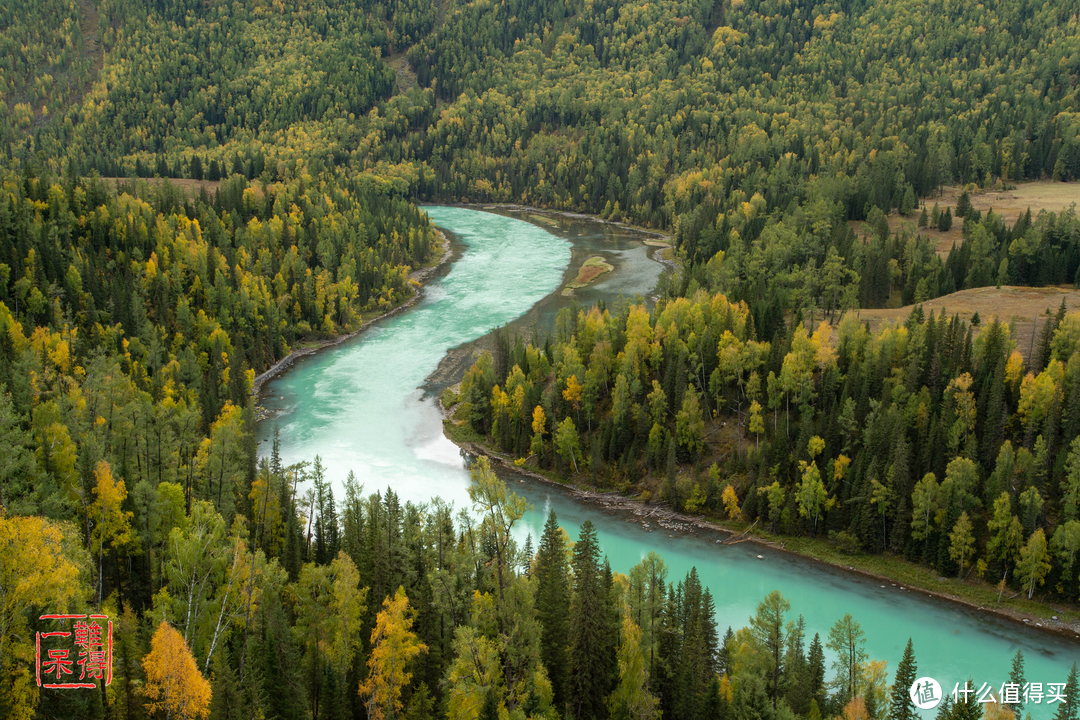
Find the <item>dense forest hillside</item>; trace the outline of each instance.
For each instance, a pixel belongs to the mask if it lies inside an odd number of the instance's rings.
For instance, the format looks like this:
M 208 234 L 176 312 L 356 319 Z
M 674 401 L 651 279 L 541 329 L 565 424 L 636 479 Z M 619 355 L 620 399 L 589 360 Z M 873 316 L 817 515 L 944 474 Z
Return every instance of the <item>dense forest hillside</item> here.
M 416 201 L 512 202 L 595 214 L 669 232 L 680 264 L 652 311 L 639 303 L 565 311 L 550 338 L 507 339 L 468 372 L 457 396 L 459 427 L 552 474 L 791 534 L 823 536 L 849 552 L 884 553 L 1045 600 L 1075 601 L 1080 591 L 1080 315 L 1053 311 L 1022 353 L 1007 322 L 925 313 L 916 304 L 969 287 L 1080 283 L 1080 223 L 1073 209 L 1009 218 L 973 207 L 969 191 L 1080 178 L 1080 22 L 1073 2 L 896 0 L 525 1 L 296 0 L 12 0 L 0 8 L 0 621 L 0 717 L 429 718 L 910 718 L 914 658 L 865 658 L 857 618 L 841 617 L 827 638 L 806 639 L 797 609 L 777 593 L 767 596 L 749 626 L 718 637 L 710 594 L 694 573 L 673 579 L 654 555 L 623 577 L 607 569 L 587 523 L 573 547 L 552 519 L 536 549 L 509 537 L 523 507 L 481 463 L 474 468 L 472 515 L 438 502 L 401 506 L 392 490 L 363 497 L 354 478 L 336 499 L 318 460 L 292 467 L 256 459 L 251 379 L 302 343 L 337 335 L 412 295 L 408 272 L 433 260 L 436 233 Z M 43 612 L 69 610 L 115 618 L 115 680 L 98 693 L 40 690 L 34 679 L 34 638 Z M 850 310 L 916 305 L 907 321 L 868 330 Z M 946 254 L 921 229 L 955 226 L 961 240 Z M 944 705 L 940 718 L 981 718 L 982 704 Z M 1079 701 L 1074 672 L 1058 720 L 1075 720 Z M 208 181 L 187 195 L 168 179 Z M 999 719 L 1022 713 L 1021 705 L 986 710 Z M 915 220 L 912 229 L 890 230 L 895 214 Z M 899 662 L 891 693 L 882 661 Z M 955 203 L 938 196 L 948 185 L 962 186 Z

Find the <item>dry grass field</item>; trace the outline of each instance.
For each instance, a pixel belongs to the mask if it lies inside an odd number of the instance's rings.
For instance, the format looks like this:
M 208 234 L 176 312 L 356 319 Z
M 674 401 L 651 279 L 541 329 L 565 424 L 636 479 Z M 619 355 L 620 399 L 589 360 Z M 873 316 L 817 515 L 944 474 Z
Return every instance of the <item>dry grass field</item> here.
M 948 315 L 959 314 L 960 318 L 969 321 L 977 311 L 982 324 L 976 330 L 987 327 L 994 317 L 1010 324 L 1019 349 L 1026 358 L 1031 348 L 1033 337 L 1037 338 L 1046 320 L 1045 312 L 1056 313 L 1063 299 L 1071 311 L 1080 310 L 1080 291 L 1069 287 L 1045 287 L 1041 288 L 1006 286 L 999 288 L 992 286 L 965 290 L 924 302 L 922 306 L 925 313 L 945 311 Z M 907 318 L 914 306 L 907 306 L 903 308 L 859 310 L 859 319 L 868 320 L 872 330 L 889 321 L 903 323 Z M 1039 330 L 1035 331 L 1036 320 Z
M 220 181 L 199 180 L 180 178 L 167 179 L 171 185 L 181 190 L 187 197 L 197 196 L 201 188 L 205 190 L 211 196 L 220 186 Z M 113 187 L 122 182 L 129 182 L 131 178 L 117 177 L 102 177 L 101 179 Z M 142 180 L 152 185 L 157 185 L 165 182 L 163 178 L 156 177 L 154 178 L 143 178 Z M 261 193 L 261 187 L 258 181 L 254 181 L 251 185 L 254 190 Z
M 1010 190 L 976 190 L 968 194 L 975 208 L 984 214 L 989 210 L 1003 217 L 1008 224 L 1013 224 L 1019 216 L 1030 208 L 1033 217 L 1043 210 L 1057 213 L 1075 204 L 1080 209 L 1080 182 L 1069 183 L 1043 181 L 1021 184 Z M 935 244 L 936 251 L 942 258 L 946 257 L 954 243 L 958 246 L 962 243 L 962 221 L 954 221 L 952 228 L 946 233 L 933 228 L 918 229 L 916 225 L 921 208 L 906 217 L 893 213 L 888 218 L 890 229 L 894 234 L 906 228 L 913 234 L 920 232 L 930 237 Z M 928 213 L 936 202 L 943 213 L 947 206 L 955 209 L 955 204 L 963 189 L 961 186 L 950 186 L 945 188 L 940 197 L 925 199 Z M 855 223 L 857 232 L 864 233 L 863 222 Z

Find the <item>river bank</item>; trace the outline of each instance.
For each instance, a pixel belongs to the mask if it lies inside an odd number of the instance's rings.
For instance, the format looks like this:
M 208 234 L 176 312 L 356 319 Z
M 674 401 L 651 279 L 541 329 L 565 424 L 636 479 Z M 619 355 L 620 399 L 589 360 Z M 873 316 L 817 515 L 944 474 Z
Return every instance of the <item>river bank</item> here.
M 487 447 L 473 431 L 459 427 L 453 417 L 454 406 L 446 408 L 440 399 L 438 404 L 443 414 L 445 435 L 461 449 L 475 456 L 486 456 L 503 469 L 539 482 L 556 486 L 578 501 L 602 508 L 605 512 L 632 516 L 648 532 L 663 530 L 670 533 L 713 534 L 723 536 L 715 540 L 720 544 L 748 542 L 772 551 L 811 561 L 827 568 L 892 586 L 899 591 L 922 595 L 1073 641 L 1080 640 L 1080 612 L 1074 607 L 1056 607 L 1047 603 L 1005 596 L 1002 604 L 993 603 L 998 589 L 985 583 L 974 584 L 938 577 L 932 569 L 891 556 L 855 554 L 844 554 L 825 539 L 775 535 L 742 523 L 727 522 L 678 512 L 662 503 L 652 503 L 621 495 L 616 491 L 603 491 L 584 488 L 542 472 L 539 468 L 518 465 L 511 457 Z
M 438 400 L 444 388 L 428 389 L 424 384 L 448 354 L 508 323 L 523 323 L 520 332 L 551 327 L 552 314 L 571 303 L 556 292 L 573 274 L 582 260 L 597 253 L 616 260 L 617 272 L 625 273 L 582 289 L 583 301 L 613 303 L 620 297 L 647 293 L 654 285 L 659 266 L 645 257 L 641 240 L 593 223 L 558 219 L 559 224 L 522 222 L 510 213 L 483 213 L 461 208 L 430 208 L 433 221 L 451 237 L 455 250 L 450 271 L 438 273 L 409 311 L 384 320 L 363 336 L 296 363 L 289 371 L 265 385 L 261 402 L 270 415 L 257 424 L 259 457 L 270 457 L 276 436 L 282 464 L 309 462 L 318 455 L 338 497 L 350 472 L 365 488 L 364 495 L 390 487 L 401 503 L 427 504 L 436 495 L 459 510 L 471 507 L 466 459 L 474 455 L 447 439 Z M 920 657 L 919 670 L 948 684 L 971 677 L 999 682 L 1008 677 L 1010 658 L 1022 648 L 1031 678 L 1063 681 L 1077 653 L 1077 640 L 1067 635 L 1028 631 L 1024 625 L 961 604 L 942 601 L 791 553 L 774 552 L 763 543 L 734 542 L 723 530 L 741 530 L 703 518 L 679 518 L 662 506 L 637 504 L 625 512 L 603 506 L 633 501 L 599 491 L 593 499 L 498 468 L 500 476 L 533 506 L 514 528 L 518 543 L 541 537 L 549 510 L 554 510 L 572 540 L 584 520 L 591 519 L 614 571 L 626 573 L 650 551 L 660 553 L 673 581 L 696 569 L 703 586 L 712 587 L 720 626 L 742 626 L 768 592 L 778 590 L 791 600 L 793 611 L 804 616 L 807 629 L 824 637 L 845 612 L 857 618 L 865 632 L 868 657 L 896 662 L 910 636 Z M 591 493 L 587 476 L 570 476 Z M 858 567 L 860 559 L 844 557 L 841 564 Z
M 295 349 L 253 380 L 252 394 L 257 400 L 260 396 L 263 385 L 287 370 L 299 358 L 309 356 L 328 348 L 336 346 L 359 335 L 376 322 L 399 313 L 415 304 L 422 297 L 422 287 L 426 281 L 449 261 L 452 255 L 452 248 L 449 239 L 442 231 L 436 228 L 436 233 L 440 239 L 441 257 L 434 263 L 410 272 L 409 279 L 413 284 L 413 297 L 381 314 L 364 321 L 353 331 Z
M 627 223 L 605 219 L 597 215 L 587 213 L 549 209 L 511 203 L 450 203 L 446 206 L 480 210 L 499 210 L 511 212 L 531 213 L 553 215 L 571 220 L 591 222 L 634 233 L 651 236 L 658 239 L 642 241 L 647 245 L 655 249 L 650 258 L 672 272 L 681 266 L 675 255 L 674 243 L 671 236 L 664 232 Z
M 448 207 L 458 207 L 479 210 L 501 210 L 513 212 L 529 212 L 555 215 L 569 219 L 594 222 L 633 232 L 651 235 L 669 242 L 671 239 L 669 235 L 660 231 L 618 221 L 608 220 L 589 213 L 555 210 L 512 203 L 439 203 Z

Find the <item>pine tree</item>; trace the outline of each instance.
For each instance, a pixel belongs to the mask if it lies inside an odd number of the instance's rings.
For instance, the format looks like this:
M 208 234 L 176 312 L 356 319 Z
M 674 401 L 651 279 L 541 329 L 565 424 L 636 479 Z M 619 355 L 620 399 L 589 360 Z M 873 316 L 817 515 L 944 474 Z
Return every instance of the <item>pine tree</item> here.
M 555 510 L 550 509 L 536 557 L 535 577 L 537 581 L 536 600 L 536 613 L 542 629 L 541 640 L 541 659 L 548 672 L 554 694 L 556 707 L 563 710 L 568 698 L 567 649 L 569 641 L 569 628 L 571 597 L 567 539 L 565 533 L 558 525 Z
M 898 666 L 891 694 L 888 715 L 888 720 L 913 720 L 918 717 L 917 710 L 910 697 L 910 689 L 917 678 L 917 664 L 914 656 L 912 640 L 909 638 L 901 660 Z

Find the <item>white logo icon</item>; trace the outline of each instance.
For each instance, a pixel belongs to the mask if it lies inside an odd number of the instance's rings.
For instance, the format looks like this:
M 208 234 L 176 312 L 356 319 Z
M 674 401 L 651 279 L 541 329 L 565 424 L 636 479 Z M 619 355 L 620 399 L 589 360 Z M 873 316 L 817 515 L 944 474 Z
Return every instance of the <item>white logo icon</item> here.
M 915 706 L 923 710 L 927 710 L 935 708 L 941 701 L 943 696 L 941 687 L 935 679 L 928 677 L 924 677 L 916 680 L 911 687 L 909 693 L 911 699 Z

